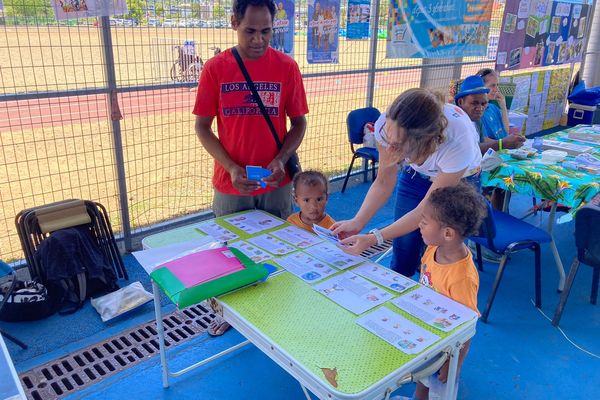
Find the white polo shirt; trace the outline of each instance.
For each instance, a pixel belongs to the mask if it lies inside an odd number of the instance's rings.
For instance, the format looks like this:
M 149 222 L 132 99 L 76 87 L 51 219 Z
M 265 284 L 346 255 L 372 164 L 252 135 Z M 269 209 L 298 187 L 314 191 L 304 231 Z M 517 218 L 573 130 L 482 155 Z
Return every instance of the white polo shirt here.
M 448 120 L 448 126 L 444 132 L 446 139 L 438 148 L 435 152 L 428 157 L 421 165 L 410 163 L 409 165 L 416 171 L 422 174 L 432 177 L 437 176 L 439 172 L 450 173 L 455 173 L 466 168 L 465 175 L 471 175 L 473 171 L 479 168 L 481 163 L 482 157 L 479 145 L 479 136 L 472 122 L 468 116 L 462 109 L 455 105 L 445 104 L 443 108 L 444 114 Z M 381 128 L 386 120 L 386 114 L 384 111 L 375 124 L 375 137 L 378 143 L 383 147 L 388 147 L 381 135 Z

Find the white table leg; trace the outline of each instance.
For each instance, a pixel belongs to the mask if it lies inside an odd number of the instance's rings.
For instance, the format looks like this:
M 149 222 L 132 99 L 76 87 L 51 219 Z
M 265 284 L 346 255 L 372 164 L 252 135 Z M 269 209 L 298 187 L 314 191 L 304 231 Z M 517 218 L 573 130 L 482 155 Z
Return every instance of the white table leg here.
M 162 377 L 163 388 L 169 388 L 168 375 L 168 367 L 166 357 L 166 353 L 164 335 L 164 328 L 162 318 L 161 306 L 160 301 L 160 289 L 153 280 L 152 284 L 154 300 L 155 315 L 157 328 L 160 356 L 161 361 Z
M 548 228 L 547 230 L 552 238 L 550 245 L 554 257 L 557 270 L 559 274 L 559 282 L 557 291 L 562 292 L 565 282 L 565 272 L 553 235 L 553 231 L 555 219 L 556 210 L 559 203 L 555 201 L 552 205 L 551 210 L 549 215 Z
M 452 351 L 450 355 L 448 376 L 446 386 L 446 392 L 443 399 L 450 400 L 456 400 L 455 393 L 455 386 L 457 382 L 457 369 L 460 350 L 462 346 L 461 342 L 457 342 L 453 347 Z

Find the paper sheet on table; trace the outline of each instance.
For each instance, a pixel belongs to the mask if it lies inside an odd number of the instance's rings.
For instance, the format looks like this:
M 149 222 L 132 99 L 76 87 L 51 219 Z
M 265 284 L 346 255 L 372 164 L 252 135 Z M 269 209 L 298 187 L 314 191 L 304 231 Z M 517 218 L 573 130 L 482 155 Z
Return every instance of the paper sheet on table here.
M 313 286 L 313 289 L 324 295 L 341 306 L 355 314 L 359 315 L 391 299 L 393 295 L 365 279 L 349 271 L 340 274 L 328 279 Z
M 244 241 L 236 241 L 236 242 L 228 244 L 229 247 L 235 248 L 239 250 L 256 263 L 261 263 L 272 258 L 272 255 L 254 245 Z
M 271 235 L 275 236 L 291 244 L 296 247 L 300 248 L 304 248 L 309 247 L 315 244 L 322 242 L 322 239 L 307 231 L 303 229 L 299 228 L 295 226 L 288 226 L 272 232 L 271 231 Z
M 443 331 L 448 332 L 467 321 L 477 317 L 476 313 L 467 307 L 448 298 L 428 288 L 421 287 L 393 300 L 391 303 L 433 327 Z
M 150 249 L 146 250 L 138 251 L 132 253 L 136 259 L 147 273 L 149 274 L 158 266 L 170 261 L 198 251 L 218 247 L 222 245 L 211 236 L 204 236 L 188 241 Z
M 207 221 L 193 226 L 197 229 L 213 237 L 217 240 L 224 243 L 237 239 L 239 236 L 229 230 L 218 224 L 214 221 Z
M 284 255 L 292 252 L 297 250 L 296 248 L 284 242 L 272 235 L 268 234 L 264 234 L 248 239 L 247 241 L 263 249 L 272 254 L 277 255 Z
M 397 313 L 384 306 L 383 306 L 357 319 L 356 323 L 403 352 L 407 354 L 416 354 L 421 352 L 439 340 L 440 337 L 415 324 Z
M 267 213 L 259 211 L 250 212 L 225 218 L 224 221 L 249 234 L 254 234 L 284 224 L 284 221 L 277 218 Z
M 371 262 L 367 262 L 355 268 L 352 272 L 372 281 L 393 291 L 400 293 L 416 285 L 416 282 L 390 269 Z
M 308 283 L 313 283 L 332 275 L 338 272 L 338 270 L 306 253 L 300 251 L 286 256 L 275 259 L 275 262 L 289 272 Z
M 307 249 L 307 252 L 315 256 L 315 257 L 340 269 L 347 269 L 366 260 L 362 257 L 354 256 L 346 253 L 341 249 L 334 245 L 327 243 L 321 243 Z

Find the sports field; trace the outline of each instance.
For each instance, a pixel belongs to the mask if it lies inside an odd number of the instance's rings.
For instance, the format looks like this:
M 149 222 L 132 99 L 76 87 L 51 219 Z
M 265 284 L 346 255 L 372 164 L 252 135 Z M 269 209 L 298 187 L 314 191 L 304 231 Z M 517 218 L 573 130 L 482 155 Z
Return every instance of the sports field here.
M 13 223 L 14 216 L 22 209 L 68 198 L 82 198 L 98 201 L 108 208 L 115 230 L 121 230 L 119 192 L 115 163 L 115 146 L 106 95 L 98 94 L 0 103 L 0 131 L 2 142 L 0 157 L 0 191 L 2 195 L 0 215 L 0 249 L 5 259 L 20 258 L 20 247 Z M 119 93 L 121 136 L 130 223 L 134 229 L 209 208 L 212 196 L 211 182 L 212 160 L 202 148 L 194 134 L 191 110 L 196 94 L 193 88 Z M 90 89 L 104 87 L 106 76 L 100 32 L 96 27 L 0 27 L 0 84 L 4 94 Z M 353 70 L 358 73 L 310 77 L 305 79 L 310 111 L 306 136 L 299 152 L 304 168 L 317 168 L 330 176 L 339 174 L 347 168 L 351 156 L 344 119 L 349 111 L 366 105 L 367 73 L 357 71 L 368 69 L 369 41 L 340 41 L 340 65 L 307 65 L 306 60 L 306 36 L 296 36 L 295 57 L 303 74 L 336 73 Z M 198 54 L 206 61 L 212 54 L 211 47 L 227 48 L 235 44 L 235 33 L 229 29 L 188 28 L 184 29 L 112 27 L 116 76 L 119 88 L 170 83 L 169 70 L 176 57 L 173 47 L 188 39 L 196 40 Z M 419 86 L 420 70 L 416 68 L 400 71 L 378 72 L 375 81 L 374 105 L 382 109 L 406 88 Z M 385 60 L 385 40 L 378 40 L 377 68 L 420 65 L 421 60 Z

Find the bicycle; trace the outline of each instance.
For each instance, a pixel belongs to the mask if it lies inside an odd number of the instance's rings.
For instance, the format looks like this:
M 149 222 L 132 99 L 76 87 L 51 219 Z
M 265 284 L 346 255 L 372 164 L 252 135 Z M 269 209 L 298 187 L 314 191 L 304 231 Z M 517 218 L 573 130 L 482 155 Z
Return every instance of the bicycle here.
M 175 82 L 198 82 L 200 74 L 203 68 L 204 63 L 200 56 L 191 54 L 184 53 L 182 46 L 173 46 L 177 55 L 176 61 L 173 64 L 170 71 L 170 77 Z

